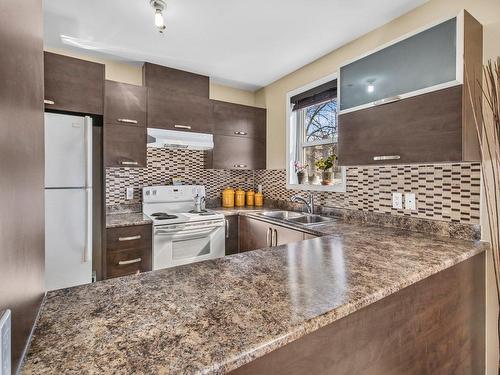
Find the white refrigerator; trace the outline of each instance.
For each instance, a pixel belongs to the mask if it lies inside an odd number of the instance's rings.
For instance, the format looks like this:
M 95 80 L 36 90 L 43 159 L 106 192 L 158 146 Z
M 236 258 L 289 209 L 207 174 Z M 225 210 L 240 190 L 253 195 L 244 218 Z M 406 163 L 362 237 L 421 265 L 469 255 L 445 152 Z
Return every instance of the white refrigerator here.
M 45 113 L 45 286 L 48 291 L 84 284 L 92 282 L 92 121 L 90 117 L 65 115 L 52 113 Z

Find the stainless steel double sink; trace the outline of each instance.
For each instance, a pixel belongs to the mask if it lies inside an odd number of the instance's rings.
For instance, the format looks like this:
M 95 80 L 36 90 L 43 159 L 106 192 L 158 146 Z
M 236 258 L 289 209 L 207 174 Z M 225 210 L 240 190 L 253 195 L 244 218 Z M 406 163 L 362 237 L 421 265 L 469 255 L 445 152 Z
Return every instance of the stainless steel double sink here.
M 301 224 L 305 226 L 308 226 L 316 224 L 320 224 L 330 222 L 336 220 L 332 217 L 328 217 L 312 214 L 299 212 L 289 211 L 264 211 L 257 213 L 258 215 L 283 221 L 297 224 Z

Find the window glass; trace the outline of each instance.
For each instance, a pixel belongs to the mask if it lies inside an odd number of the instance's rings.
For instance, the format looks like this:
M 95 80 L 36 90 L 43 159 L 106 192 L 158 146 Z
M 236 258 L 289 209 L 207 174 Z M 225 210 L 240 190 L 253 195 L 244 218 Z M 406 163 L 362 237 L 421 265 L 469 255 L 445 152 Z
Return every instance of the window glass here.
M 304 112 L 305 119 L 304 120 L 304 125 L 305 141 L 308 142 L 330 139 L 334 142 L 336 142 L 337 132 L 337 100 L 333 99 L 323 103 L 313 105 L 300 110 Z

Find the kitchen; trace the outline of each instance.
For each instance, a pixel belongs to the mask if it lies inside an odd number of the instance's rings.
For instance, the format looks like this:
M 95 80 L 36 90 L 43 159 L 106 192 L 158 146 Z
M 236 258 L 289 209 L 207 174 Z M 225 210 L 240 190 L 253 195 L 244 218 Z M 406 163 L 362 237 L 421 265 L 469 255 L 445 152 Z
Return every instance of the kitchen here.
M 482 100 L 480 88 L 469 84 L 481 79 L 483 64 L 499 55 L 500 7 L 494 0 L 385 1 L 377 6 L 361 0 L 356 11 L 337 2 L 312 4 L 315 9 L 335 7 L 344 17 L 339 35 L 322 34 L 312 42 L 307 33 L 291 41 L 284 31 L 268 38 L 276 24 L 292 34 L 307 4 L 299 0 L 285 10 L 278 4 L 240 5 L 224 2 L 225 10 L 199 2 L 143 1 L 129 7 L 50 0 L 19 3 L 8 0 L 2 7 L 2 48 L 14 52 L 0 57 L 5 86 L 1 93 L 2 227 L 0 310 L 1 374 L 86 373 L 198 373 L 273 374 L 332 373 L 345 374 L 498 373 L 497 301 L 495 235 L 488 197 L 489 170 L 476 131 L 476 104 Z M 248 13 L 262 20 L 257 34 L 249 35 Z M 120 13 L 113 33 L 106 19 Z M 230 38 L 223 26 L 228 22 L 236 31 Z M 21 26 L 23 16 L 33 25 L 27 30 Z M 327 21 L 329 12 L 317 12 L 319 19 Z

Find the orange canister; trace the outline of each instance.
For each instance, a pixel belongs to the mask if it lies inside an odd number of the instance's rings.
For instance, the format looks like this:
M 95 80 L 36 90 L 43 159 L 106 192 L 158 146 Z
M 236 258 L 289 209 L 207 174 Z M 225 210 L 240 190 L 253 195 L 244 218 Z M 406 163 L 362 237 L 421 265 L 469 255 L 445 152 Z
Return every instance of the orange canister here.
M 246 205 L 249 206 L 254 206 L 254 204 L 255 192 L 251 189 L 246 192 Z
M 261 192 L 257 192 L 256 194 L 255 192 L 254 200 L 255 206 L 260 207 L 264 206 L 263 205 L 263 201 L 264 201 L 263 197 L 263 193 Z
M 235 193 L 235 206 L 238 207 L 244 207 L 245 205 L 245 191 L 240 188 L 238 188 Z
M 227 208 L 231 208 L 234 207 L 235 199 L 235 191 L 230 187 L 228 187 L 222 191 L 222 206 Z

